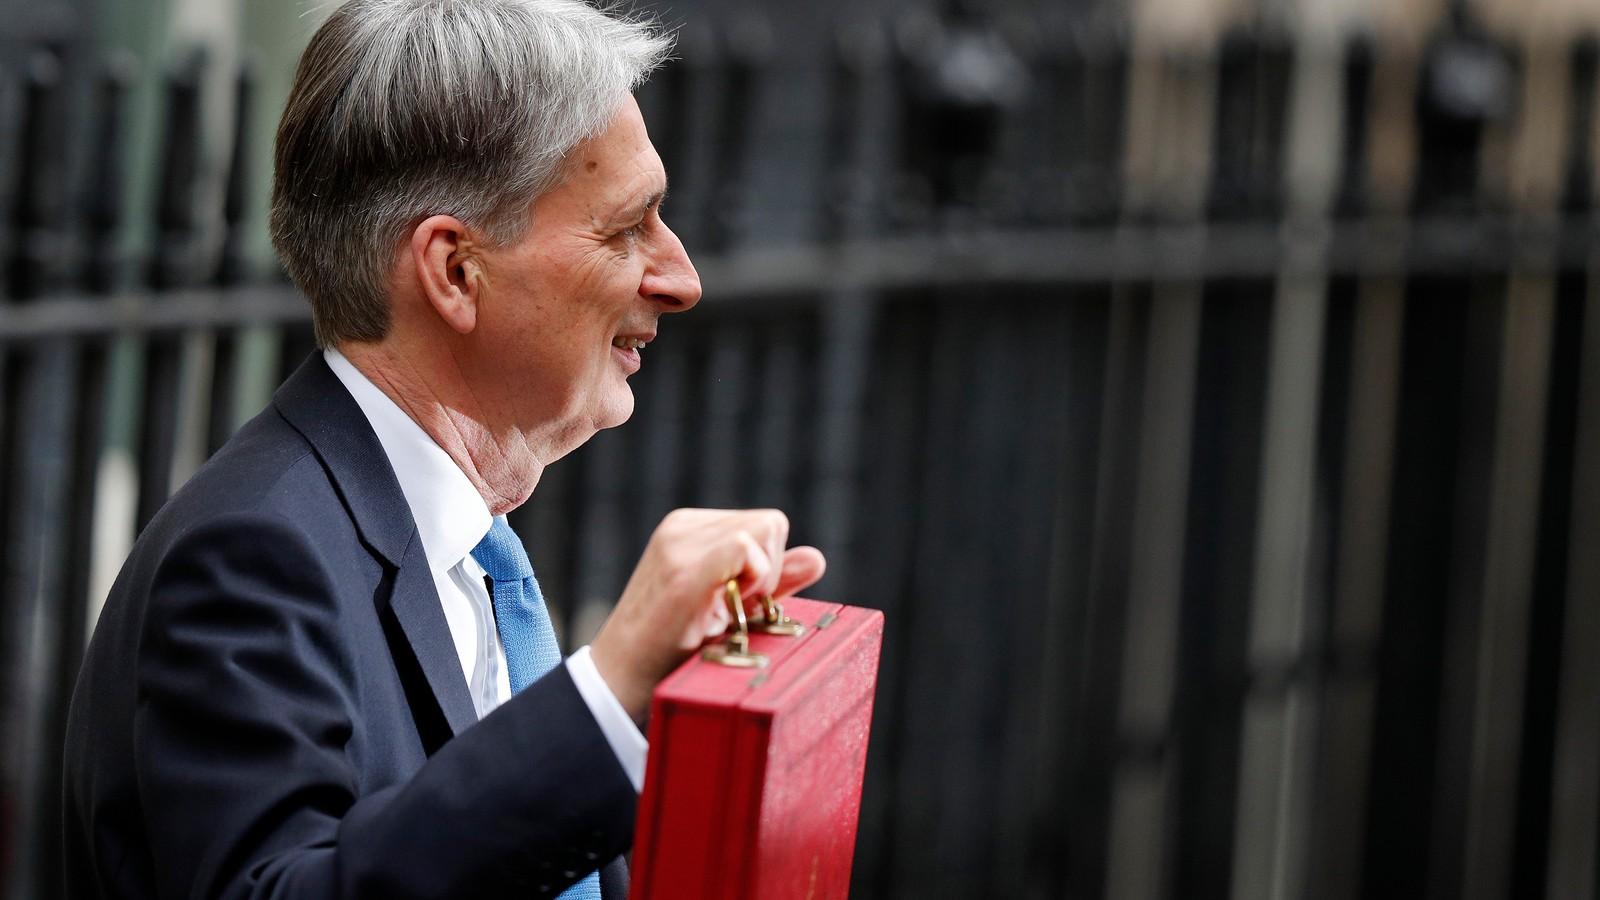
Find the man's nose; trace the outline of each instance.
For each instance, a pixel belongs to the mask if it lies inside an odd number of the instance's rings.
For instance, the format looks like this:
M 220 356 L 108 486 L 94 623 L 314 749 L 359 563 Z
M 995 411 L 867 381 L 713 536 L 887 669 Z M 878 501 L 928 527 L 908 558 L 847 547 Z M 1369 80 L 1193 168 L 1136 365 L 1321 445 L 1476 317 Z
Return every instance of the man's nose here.
M 701 298 L 701 283 L 697 272 L 679 238 L 663 222 L 661 226 L 662 238 L 658 244 L 652 265 L 647 271 L 640 288 L 641 294 L 663 306 L 665 312 L 683 312 L 694 306 Z

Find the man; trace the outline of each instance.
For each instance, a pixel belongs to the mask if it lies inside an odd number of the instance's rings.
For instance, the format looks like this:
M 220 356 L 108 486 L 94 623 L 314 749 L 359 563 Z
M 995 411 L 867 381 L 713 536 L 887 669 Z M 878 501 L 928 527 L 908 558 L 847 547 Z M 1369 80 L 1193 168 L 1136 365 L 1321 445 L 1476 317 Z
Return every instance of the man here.
M 311 301 L 322 353 L 307 361 L 259 415 L 182 489 L 142 534 L 105 605 L 74 698 L 66 750 L 65 873 L 70 897 L 368 897 L 621 896 L 645 749 L 639 729 L 654 685 L 725 622 L 715 589 L 731 577 L 748 593 L 790 593 L 819 579 L 824 560 L 813 548 L 786 549 L 787 522 L 778 511 L 676 511 L 657 528 L 614 611 L 591 644 L 562 661 L 523 548 L 502 517 L 530 497 L 545 467 L 633 411 L 628 381 L 663 316 L 693 307 L 701 287 L 681 244 L 659 217 L 667 182 L 630 93 L 667 52 L 668 42 L 646 26 L 609 17 L 576 0 L 353 0 L 334 12 L 305 50 L 278 135 L 271 229 L 284 264 Z

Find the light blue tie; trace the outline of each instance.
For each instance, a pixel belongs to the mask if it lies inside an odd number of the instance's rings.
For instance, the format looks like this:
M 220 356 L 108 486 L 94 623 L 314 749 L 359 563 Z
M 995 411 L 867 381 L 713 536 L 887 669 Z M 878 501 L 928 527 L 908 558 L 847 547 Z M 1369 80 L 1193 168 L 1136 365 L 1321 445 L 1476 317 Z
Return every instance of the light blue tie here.
M 492 599 L 498 632 L 504 649 L 511 691 L 516 693 L 560 664 L 562 657 L 547 609 L 522 542 L 503 517 L 495 517 L 488 533 L 471 552 L 472 557 L 482 566 L 492 581 Z M 560 895 L 565 900 L 602 900 L 598 872 L 592 872 Z

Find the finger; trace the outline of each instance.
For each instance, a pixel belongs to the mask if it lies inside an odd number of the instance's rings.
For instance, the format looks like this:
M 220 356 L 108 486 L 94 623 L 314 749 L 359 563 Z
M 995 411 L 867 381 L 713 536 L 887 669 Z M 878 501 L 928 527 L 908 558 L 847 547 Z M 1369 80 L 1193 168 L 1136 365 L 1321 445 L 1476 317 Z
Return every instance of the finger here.
M 771 510 L 769 517 L 771 521 L 767 537 L 767 546 L 768 558 L 773 564 L 767 578 L 763 580 L 758 590 L 762 594 L 774 594 L 777 590 L 788 537 L 789 524 L 786 515 L 776 510 Z
M 777 587 L 779 566 L 788 534 L 788 519 L 781 511 L 774 509 L 753 509 L 738 511 L 730 514 L 730 519 L 723 523 L 724 527 L 730 524 L 741 526 L 744 532 L 760 545 L 767 564 L 760 572 L 751 571 L 740 576 L 740 586 L 742 593 L 749 598 L 771 593 Z
M 731 577 L 737 578 L 741 594 L 746 600 L 747 611 L 751 608 L 748 601 L 760 593 L 763 585 L 776 580 L 777 558 L 769 556 L 767 548 L 746 530 L 740 530 L 735 537 L 744 550 L 742 568 Z
M 708 608 L 694 637 L 696 643 L 710 637 L 714 637 L 727 631 L 731 621 L 731 617 L 719 591 L 717 598 Z
M 800 546 L 788 550 L 784 553 L 774 593 L 774 597 L 785 597 L 811 586 L 821 579 L 826 570 L 826 561 L 821 551 L 814 547 Z
M 693 569 L 688 573 L 698 589 L 702 588 L 708 592 L 722 587 L 728 580 L 737 579 L 741 590 L 747 590 L 770 572 L 776 566 L 763 545 L 745 529 L 724 527 L 705 531 L 689 542 L 689 547 L 700 548 L 685 555 L 695 560 Z

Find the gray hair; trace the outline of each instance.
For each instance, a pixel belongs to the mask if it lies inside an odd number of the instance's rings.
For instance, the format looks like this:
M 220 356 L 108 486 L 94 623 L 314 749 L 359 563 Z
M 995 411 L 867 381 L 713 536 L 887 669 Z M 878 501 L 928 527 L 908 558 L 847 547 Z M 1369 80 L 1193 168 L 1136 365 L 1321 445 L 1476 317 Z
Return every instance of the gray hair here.
M 668 56 L 673 40 L 648 22 L 596 9 L 579 0 L 351 0 L 335 10 L 310 41 L 301 58 L 277 134 L 270 228 L 273 242 L 291 278 L 310 299 L 318 344 L 382 340 L 390 326 L 388 283 L 398 248 L 411 228 L 430 215 L 447 214 L 463 221 L 491 246 L 509 244 L 527 231 L 529 205 L 565 177 L 565 157 L 577 144 L 605 130 L 625 98 Z

